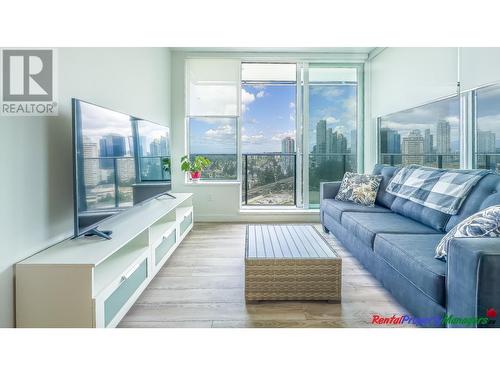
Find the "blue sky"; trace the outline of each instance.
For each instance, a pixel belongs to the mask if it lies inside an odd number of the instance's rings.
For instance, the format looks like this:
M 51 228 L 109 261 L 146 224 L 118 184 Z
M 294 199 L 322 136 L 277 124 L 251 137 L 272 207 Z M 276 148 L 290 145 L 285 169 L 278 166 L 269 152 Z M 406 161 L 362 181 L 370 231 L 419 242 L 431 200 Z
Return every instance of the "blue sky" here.
M 296 110 L 295 106 L 296 96 L 296 85 L 244 85 L 242 91 L 242 153 L 267 152 L 281 152 L 281 140 L 288 136 L 295 139 L 295 124 Z
M 281 152 L 281 140 L 286 137 L 291 137 L 295 139 L 296 117 L 296 85 L 259 85 L 243 85 L 242 92 L 242 122 L 241 136 L 243 153 Z M 343 133 L 347 139 L 349 148 L 351 139 L 351 130 L 355 130 L 356 116 L 356 87 L 347 85 L 311 85 L 309 98 L 310 108 L 310 152 L 316 141 L 316 123 L 321 119 L 325 119 L 328 127 Z M 236 135 L 236 121 L 229 119 L 215 119 L 192 119 L 190 128 L 191 136 L 190 150 L 194 153 L 236 153 L 235 145 Z

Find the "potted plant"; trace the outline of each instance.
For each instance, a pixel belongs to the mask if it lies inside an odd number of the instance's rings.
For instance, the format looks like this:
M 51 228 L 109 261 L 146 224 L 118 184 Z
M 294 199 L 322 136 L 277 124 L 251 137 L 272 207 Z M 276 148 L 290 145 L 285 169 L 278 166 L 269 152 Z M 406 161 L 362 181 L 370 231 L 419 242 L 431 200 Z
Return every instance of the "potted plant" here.
M 201 172 L 211 164 L 212 162 L 208 159 L 202 156 L 196 156 L 192 162 L 191 162 L 187 154 L 181 158 L 181 170 L 187 173 L 189 173 L 190 177 L 193 182 L 198 182 L 201 177 Z

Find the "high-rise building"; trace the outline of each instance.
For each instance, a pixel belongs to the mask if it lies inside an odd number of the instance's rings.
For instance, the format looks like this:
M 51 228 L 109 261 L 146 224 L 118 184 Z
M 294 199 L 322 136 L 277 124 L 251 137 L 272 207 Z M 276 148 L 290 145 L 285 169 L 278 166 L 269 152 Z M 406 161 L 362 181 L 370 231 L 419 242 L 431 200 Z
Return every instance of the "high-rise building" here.
M 155 139 L 150 143 L 149 148 L 149 156 L 164 156 L 168 155 L 167 150 L 167 144 L 166 137 L 162 137 Z
M 286 174 L 293 170 L 295 161 L 294 152 L 295 154 L 295 140 L 290 137 L 284 137 L 281 142 L 281 153 L 290 155 L 281 155 L 282 162 L 281 164 Z
M 294 153 L 295 151 L 295 141 L 293 138 L 289 137 L 286 137 L 282 139 L 281 144 L 281 152 L 284 153 Z
M 350 146 L 349 146 L 351 154 L 352 153 L 356 153 L 357 151 L 357 131 L 355 130 L 351 130 L 350 135 Z
M 478 131 L 477 146 L 477 152 L 480 153 L 495 153 L 496 151 L 496 135 L 494 132 L 490 131 Z
M 431 162 L 435 160 L 435 157 L 431 154 L 433 154 L 433 145 L 434 139 L 433 141 L 433 136 L 430 131 L 430 129 L 425 129 L 424 134 L 424 154 L 426 154 L 425 158 L 423 159 L 427 162 Z
M 346 154 L 347 152 L 347 138 L 341 133 L 337 131 L 333 132 L 332 132 L 330 128 L 330 131 L 328 139 L 328 149 L 329 153 L 336 154 Z
M 136 176 L 135 167 L 135 163 L 133 158 L 128 158 L 126 159 L 118 159 L 116 164 L 117 168 L 118 180 L 123 183 L 124 182 L 131 182 L 135 180 Z
M 104 136 L 99 139 L 99 156 L 102 158 L 119 157 L 123 157 L 126 153 L 126 141 L 125 137 L 118 135 L 109 134 Z M 105 169 L 113 169 L 113 159 L 101 160 L 100 163 L 100 168 Z
M 393 165 L 399 165 L 401 162 L 401 136 L 398 131 L 388 128 L 382 128 L 380 131 L 380 151 L 382 159 L 382 163 L 385 163 Z
M 478 131 L 477 136 L 477 150 L 478 154 L 487 154 L 496 153 L 496 134 L 491 131 Z M 497 160 L 497 156 L 487 155 L 482 155 L 477 158 L 483 159 L 485 164 L 484 167 L 487 169 L 498 170 Z
M 440 120 L 436 127 L 436 152 L 438 155 L 451 154 L 451 137 L 450 139 L 451 129 L 449 121 Z
M 424 151 L 424 137 L 422 137 L 420 130 L 416 129 L 411 131 L 407 136 L 403 138 L 403 164 L 417 164 L 422 165 L 424 161 L 423 153 Z
M 99 182 L 99 167 L 98 150 L 97 143 L 93 142 L 88 138 L 83 139 L 83 158 L 87 160 L 85 160 L 83 169 L 85 186 L 96 186 Z
M 401 137 L 399 133 L 395 130 L 387 128 L 380 129 L 380 147 L 381 153 L 386 154 L 384 153 L 391 154 L 401 154 Z
M 327 151 L 327 137 L 326 120 L 319 120 L 316 126 L 316 153 L 321 154 L 325 154 Z

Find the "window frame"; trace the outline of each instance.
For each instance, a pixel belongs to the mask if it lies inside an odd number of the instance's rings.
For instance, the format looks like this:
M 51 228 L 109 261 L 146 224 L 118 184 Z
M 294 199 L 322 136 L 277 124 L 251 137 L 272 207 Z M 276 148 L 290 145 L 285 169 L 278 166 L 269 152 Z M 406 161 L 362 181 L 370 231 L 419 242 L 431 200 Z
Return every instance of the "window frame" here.
M 296 152 L 297 156 L 296 173 L 296 209 L 317 210 L 309 207 L 308 192 L 308 168 L 305 168 L 305 164 L 308 160 L 304 153 L 305 145 L 308 140 L 307 134 L 308 128 L 307 124 L 308 118 L 308 97 L 307 92 L 304 88 L 304 84 L 307 80 L 309 69 L 309 65 L 339 68 L 356 68 L 357 74 L 356 141 L 356 161 L 358 173 L 364 173 L 365 111 L 364 99 L 365 95 L 365 72 L 366 62 L 362 59 L 356 59 L 349 61 L 328 60 L 328 56 L 314 57 L 298 56 L 288 57 L 267 55 L 257 56 L 252 55 L 235 57 L 231 53 L 226 56 L 214 56 L 213 59 L 223 59 L 238 60 L 240 64 L 249 63 L 263 63 L 296 64 Z M 190 118 L 205 117 L 231 118 L 236 117 L 237 155 L 237 178 L 230 180 L 202 180 L 197 184 L 240 184 L 239 197 L 242 193 L 242 157 L 241 132 L 242 122 L 241 91 L 238 96 L 238 114 L 234 116 L 190 116 L 187 108 L 189 77 L 186 73 L 184 78 L 185 92 L 185 109 L 184 113 L 185 145 L 184 149 L 189 156 L 190 152 L 189 146 L 190 142 L 189 125 Z M 188 59 L 211 59 L 203 54 L 193 54 L 185 56 L 185 67 Z M 240 68 L 238 86 L 241 90 L 242 83 Z M 187 175 L 184 180 L 185 184 L 192 184 Z M 243 207 L 239 198 L 240 211 Z
M 190 93 L 189 86 L 190 82 L 189 78 L 188 67 L 190 60 L 230 60 L 237 61 L 241 66 L 241 59 L 232 57 L 222 57 L 186 56 L 184 60 L 184 126 L 185 136 L 184 143 L 184 148 L 188 156 L 191 156 L 190 143 L 191 138 L 190 129 L 190 120 L 193 118 L 211 118 L 232 119 L 236 119 L 235 129 L 236 143 L 236 155 L 237 165 L 236 178 L 224 180 L 220 179 L 201 180 L 195 184 L 230 184 L 241 183 L 241 164 L 240 141 L 240 129 L 241 125 L 240 121 L 241 115 L 241 94 L 238 90 L 241 86 L 241 68 L 237 70 L 238 72 L 238 76 L 236 81 L 237 93 L 238 91 L 236 106 L 237 104 L 237 109 L 235 115 L 198 115 L 194 116 L 190 114 Z M 184 175 L 184 184 L 192 185 L 193 183 L 186 172 Z

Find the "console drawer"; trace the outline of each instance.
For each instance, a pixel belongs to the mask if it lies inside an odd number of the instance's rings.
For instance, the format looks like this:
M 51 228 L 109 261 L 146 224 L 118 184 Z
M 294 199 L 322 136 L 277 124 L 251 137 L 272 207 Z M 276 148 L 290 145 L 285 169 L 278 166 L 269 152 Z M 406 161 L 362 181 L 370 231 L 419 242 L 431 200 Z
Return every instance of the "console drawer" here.
M 148 259 L 144 259 L 136 269 L 129 275 L 123 276 L 123 281 L 111 295 L 104 301 L 104 307 L 105 327 L 110 323 L 120 310 L 134 293 L 148 277 L 147 264 Z
M 184 233 L 192 223 L 193 219 L 193 214 L 191 211 L 182 221 L 180 224 L 180 229 L 181 235 L 184 234 Z
M 168 236 L 164 237 L 161 243 L 156 247 L 155 252 L 155 265 L 158 265 L 172 247 L 175 245 L 177 236 L 177 231 L 175 228 Z

